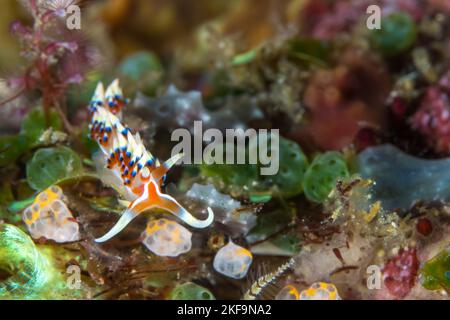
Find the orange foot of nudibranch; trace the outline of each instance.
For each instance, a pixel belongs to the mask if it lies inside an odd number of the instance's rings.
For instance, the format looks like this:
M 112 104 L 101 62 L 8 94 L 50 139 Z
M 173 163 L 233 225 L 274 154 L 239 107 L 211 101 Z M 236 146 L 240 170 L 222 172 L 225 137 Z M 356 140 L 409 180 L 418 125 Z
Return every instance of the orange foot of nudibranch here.
M 172 197 L 166 194 L 161 193 L 158 184 L 153 179 L 144 185 L 144 191 L 141 196 L 132 202 L 116 224 L 103 236 L 95 240 L 97 242 L 104 242 L 112 238 L 125 228 L 133 219 L 141 213 L 149 209 L 156 208 L 162 209 L 170 212 L 190 226 L 196 228 L 207 228 L 213 221 L 214 215 L 211 209 L 208 206 L 208 217 L 204 220 L 199 220 L 196 218 L 184 208 Z

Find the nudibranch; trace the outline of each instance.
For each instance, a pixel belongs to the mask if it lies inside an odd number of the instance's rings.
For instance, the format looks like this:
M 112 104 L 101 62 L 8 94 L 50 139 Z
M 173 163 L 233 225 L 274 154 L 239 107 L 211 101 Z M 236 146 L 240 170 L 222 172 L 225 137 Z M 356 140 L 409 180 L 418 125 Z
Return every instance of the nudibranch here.
M 117 223 L 103 236 L 95 242 L 104 242 L 115 236 L 129 224 L 134 218 L 148 209 L 157 208 L 165 210 L 173 214 L 189 226 L 196 228 L 206 228 L 213 222 L 214 214 L 208 206 L 208 217 L 204 220 L 199 220 L 184 208 L 171 196 L 160 192 L 167 172 L 176 162 L 182 158 L 183 154 L 176 155 L 164 162 L 159 161 L 145 147 L 138 133 L 132 134 L 131 130 L 121 122 L 122 114 L 122 108 L 129 102 L 123 95 L 117 79 L 110 84 L 105 93 L 102 82 L 98 84 L 89 106 L 91 114 L 90 138 L 98 142 L 107 169 L 115 178 L 116 184 L 112 185 L 129 204 Z

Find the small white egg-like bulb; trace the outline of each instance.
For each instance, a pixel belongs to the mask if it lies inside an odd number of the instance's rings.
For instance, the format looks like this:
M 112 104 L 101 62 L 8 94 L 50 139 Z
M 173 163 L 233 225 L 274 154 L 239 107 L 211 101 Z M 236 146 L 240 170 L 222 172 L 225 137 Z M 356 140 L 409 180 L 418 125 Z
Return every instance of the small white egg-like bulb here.
M 278 293 L 275 298 L 277 300 L 299 300 L 300 298 L 300 294 L 297 288 L 293 285 L 289 284 L 282 288 Z
M 159 256 L 175 257 L 186 252 L 190 251 L 192 244 L 191 240 L 192 234 L 190 231 L 181 225 L 174 221 L 162 218 L 163 219 L 158 219 L 149 221 L 143 234 L 144 238 L 143 243 L 150 251 Z
M 216 254 L 213 262 L 213 266 L 216 271 L 228 277 L 235 279 L 241 279 L 245 277 L 252 263 L 253 257 L 250 251 L 242 247 L 235 244 L 230 240 L 230 242 L 219 250 Z

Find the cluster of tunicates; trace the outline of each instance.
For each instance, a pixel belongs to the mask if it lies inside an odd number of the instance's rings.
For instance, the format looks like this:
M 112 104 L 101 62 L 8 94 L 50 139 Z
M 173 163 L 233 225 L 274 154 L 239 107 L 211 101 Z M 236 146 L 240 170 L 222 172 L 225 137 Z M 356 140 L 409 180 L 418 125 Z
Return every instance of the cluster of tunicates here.
M 66 199 L 60 187 L 56 186 L 52 186 L 37 195 L 32 205 L 25 209 L 23 213 L 23 219 L 31 236 L 35 239 L 43 238 L 53 240 L 59 243 L 72 242 L 80 239 L 79 226 L 75 220 L 71 212 L 65 204 Z
M 321 282 L 316 282 L 306 289 L 300 292 L 295 285 L 289 284 L 282 288 L 276 296 L 276 300 L 341 300 L 341 299 L 336 288 L 333 284 L 329 283 Z
M 231 241 L 223 247 L 216 253 L 213 264 L 215 270 L 220 273 L 228 277 L 235 279 L 241 279 L 245 277 L 251 265 L 253 258 L 251 252 L 241 246 L 237 245 Z
M 143 243 L 150 251 L 159 256 L 164 256 L 175 257 L 186 252 L 190 251 L 192 245 L 191 241 L 192 233 L 184 227 L 176 222 L 162 218 L 161 219 L 151 220 L 148 223 L 143 235 L 144 237 Z
M 341 299 L 336 288 L 333 284 L 329 283 L 321 282 L 317 282 L 313 284 L 307 289 L 303 290 L 300 294 L 299 300 L 341 300 Z

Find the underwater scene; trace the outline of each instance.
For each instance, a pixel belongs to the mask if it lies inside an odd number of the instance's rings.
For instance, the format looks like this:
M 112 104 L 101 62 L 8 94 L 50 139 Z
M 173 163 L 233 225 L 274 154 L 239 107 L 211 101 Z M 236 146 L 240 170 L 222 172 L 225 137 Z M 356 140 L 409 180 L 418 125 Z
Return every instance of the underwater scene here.
M 0 15 L 0 300 L 450 300 L 450 0 L 3 0 Z

